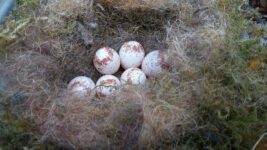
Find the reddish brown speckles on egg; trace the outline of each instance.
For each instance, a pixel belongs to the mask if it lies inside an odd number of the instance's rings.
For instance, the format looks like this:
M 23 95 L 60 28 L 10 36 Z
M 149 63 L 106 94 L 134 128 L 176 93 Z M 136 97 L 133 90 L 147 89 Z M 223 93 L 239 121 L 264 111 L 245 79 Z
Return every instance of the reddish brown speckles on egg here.
M 68 85 L 67 89 L 69 94 L 72 95 L 80 97 L 80 96 L 82 97 L 93 96 L 94 94 L 93 89 L 95 88 L 95 84 L 90 78 L 83 76 L 79 76 L 71 80 L 69 84 Z
M 130 41 L 125 43 L 124 43 L 122 47 L 120 48 L 119 53 L 122 67 L 125 69 L 131 68 L 138 67 L 140 66 L 142 62 L 144 57 L 145 57 L 145 52 L 143 46 L 139 43 L 135 41 Z
M 121 78 L 122 84 L 126 84 L 127 83 L 133 85 L 139 85 L 144 83 L 146 79 L 146 77 L 144 73 L 138 68 L 130 68 L 126 70 L 125 71 L 121 76 Z
M 98 96 L 107 96 L 113 93 L 120 84 L 120 82 L 118 78 L 112 75 L 105 75 L 103 76 L 98 80 L 96 84 L 97 86 L 96 91 Z
M 131 76 L 132 71 L 130 71 L 127 75 L 127 80 L 130 84 L 131 83 L 133 82 Z
M 79 87 L 83 88 L 86 92 L 86 95 L 84 96 L 90 96 L 92 94 L 92 90 L 90 88 L 86 87 L 87 86 L 78 81 L 75 82 L 69 85 L 68 90 L 73 92 L 69 93 L 72 95 L 76 93 L 72 93 L 75 91 L 73 91 L 74 89 Z
M 101 66 L 104 65 L 107 65 L 110 60 L 111 62 L 113 55 L 113 53 L 111 48 L 107 47 L 104 48 L 105 50 L 108 54 L 108 56 L 103 59 L 99 59 L 98 55 L 97 57 L 96 55 L 94 61 L 97 65 Z
M 143 52 L 144 49 L 142 45 L 141 44 L 133 45 L 129 44 L 131 43 L 125 43 L 124 47 L 126 52 Z
M 80 83 L 82 82 L 77 81 L 69 85 L 68 89 L 71 90 L 72 90 L 76 87 L 81 87 L 86 88 L 86 86 L 82 84 Z
M 104 50 L 108 52 L 108 56 L 112 58 L 113 56 L 113 51 L 110 47 L 106 47 L 103 49 L 106 49 Z
M 98 49 L 95 54 L 93 62 L 96 69 L 102 74 L 110 75 L 116 73 L 118 70 L 120 66 L 120 58 L 117 52 L 111 48 L 107 47 L 103 47 L 105 48 Z
M 117 84 L 116 80 L 112 79 L 108 79 L 103 81 L 102 82 L 101 80 L 100 85 L 110 85 L 115 86 Z
M 143 50 L 143 49 L 142 45 L 134 45 L 132 49 L 134 50 L 132 51 L 138 52 L 142 52 Z
M 100 66 L 107 65 L 109 61 L 113 60 L 109 57 L 107 57 L 103 59 L 102 60 L 97 57 L 96 56 L 94 62 L 98 65 Z
M 168 68 L 169 70 L 170 66 L 167 61 L 165 57 L 165 53 L 160 51 L 159 50 L 158 57 L 159 61 L 162 68 L 167 70 Z

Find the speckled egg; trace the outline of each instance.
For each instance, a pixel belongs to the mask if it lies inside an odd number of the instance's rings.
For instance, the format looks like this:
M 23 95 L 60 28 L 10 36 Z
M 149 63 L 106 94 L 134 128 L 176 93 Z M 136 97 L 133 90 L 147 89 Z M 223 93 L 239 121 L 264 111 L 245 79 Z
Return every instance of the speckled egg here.
M 96 84 L 92 81 L 93 80 L 89 78 L 84 76 L 79 76 L 77 77 L 76 77 L 69 82 L 71 83 L 69 83 L 67 88 L 70 93 L 70 94 L 81 97 L 93 97 L 95 94 L 95 89 L 94 91 L 95 85 Z
M 166 53 L 158 50 L 148 53 L 147 55 L 144 59 L 142 63 L 142 71 L 148 76 L 155 76 L 159 74 L 164 70 L 168 69 L 169 67 L 168 57 Z
M 107 96 L 113 93 L 116 89 L 121 84 L 119 79 L 116 77 L 112 75 L 105 75 L 98 79 L 98 80 L 96 84 L 96 91 L 98 96 Z
M 119 70 L 120 64 L 120 58 L 117 52 L 113 49 L 108 47 L 105 47 L 98 50 L 97 51 L 94 58 L 93 62 L 95 67 L 101 74 L 110 75 L 115 73 Z
M 121 64 L 124 69 L 126 69 L 134 67 L 139 67 L 144 59 L 145 53 L 143 46 L 139 43 L 135 41 L 131 41 L 124 43 L 120 49 L 119 53 Z
M 126 72 L 125 70 L 121 76 L 121 83 L 126 84 L 126 83 L 136 85 L 144 84 L 146 80 L 146 76 L 143 72 L 143 71 L 138 68 L 130 68 L 126 70 Z

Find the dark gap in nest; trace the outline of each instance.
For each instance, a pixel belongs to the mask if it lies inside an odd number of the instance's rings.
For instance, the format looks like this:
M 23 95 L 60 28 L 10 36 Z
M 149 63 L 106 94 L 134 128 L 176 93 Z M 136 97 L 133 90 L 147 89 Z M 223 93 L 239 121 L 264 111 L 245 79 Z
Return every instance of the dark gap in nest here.
M 167 44 L 165 40 L 167 34 L 165 28 L 165 26 L 171 18 L 172 18 L 178 14 L 173 11 L 168 9 L 164 10 L 160 10 L 145 8 L 147 9 L 141 8 L 123 9 L 115 8 L 110 4 L 104 1 L 98 1 L 100 2 L 95 2 L 94 7 L 96 20 L 99 26 L 99 27 L 95 34 L 95 41 L 98 48 L 102 46 L 109 46 L 116 50 L 118 50 L 123 43 L 130 40 L 135 40 L 141 43 L 144 47 L 147 52 L 157 49 L 164 49 L 168 48 Z
M 135 40 L 139 42 L 144 46 L 146 53 L 147 53 L 153 50 L 164 50 L 168 48 L 166 40 L 167 33 L 166 32 L 165 26 L 168 22 L 172 20 L 177 19 L 177 14 L 176 10 L 170 9 L 160 10 L 156 9 L 142 8 L 134 8 L 126 10 L 121 9 L 113 7 L 112 5 L 103 1 L 99 1 L 94 3 L 93 10 L 94 8 L 94 16 L 77 16 L 77 22 L 83 25 L 87 31 L 88 28 L 89 32 L 93 32 L 93 43 L 87 48 L 81 39 L 76 41 L 79 45 L 75 51 L 70 51 L 65 60 L 64 70 L 64 74 L 61 79 L 66 83 L 76 76 L 80 75 L 84 75 L 89 77 L 96 81 L 101 75 L 94 67 L 92 61 L 95 53 L 100 47 L 108 46 L 118 51 L 125 41 Z M 88 22 L 93 22 L 97 23 L 97 28 L 91 30 Z M 122 68 L 114 75 L 119 77 L 124 70 Z M 77 39 L 77 35 L 75 32 L 76 36 L 70 38 Z M 69 41 L 73 43 L 73 40 Z
M 93 62 L 94 53 L 90 51 L 86 50 L 88 49 L 78 47 L 76 50 L 77 51 L 73 50 L 68 53 L 64 59 L 65 60 L 60 60 L 61 67 L 63 67 L 62 69 L 64 70 L 61 78 L 64 83 L 66 83 L 70 82 L 70 80 L 77 76 L 87 76 L 91 78 L 95 81 L 102 75 L 95 69 L 92 60 Z

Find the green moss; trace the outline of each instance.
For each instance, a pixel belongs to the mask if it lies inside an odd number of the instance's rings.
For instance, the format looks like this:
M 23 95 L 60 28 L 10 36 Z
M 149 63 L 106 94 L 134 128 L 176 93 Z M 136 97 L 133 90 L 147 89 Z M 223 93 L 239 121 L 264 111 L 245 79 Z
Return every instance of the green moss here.
M 12 115 L 10 110 L 6 109 L 7 107 L 6 105 L 1 102 L 2 107 L 0 109 L 0 149 L 21 149 L 24 147 L 34 147 L 32 146 L 36 143 L 35 139 L 36 140 L 35 136 L 34 136 L 31 128 L 26 120 L 20 119 L 17 118 Z
M 205 78 L 204 91 L 200 96 L 199 94 L 198 102 L 199 126 L 203 126 L 203 128 L 188 133 L 183 140 L 192 147 L 198 148 L 211 147 L 214 149 L 251 149 L 261 135 L 265 132 L 267 127 L 266 123 L 267 107 L 266 97 L 267 93 L 266 65 L 256 70 L 252 70 L 248 68 L 249 61 L 253 58 L 254 59 L 267 60 L 267 54 L 266 47 L 260 46 L 256 36 L 246 42 L 242 38 L 242 33 L 246 31 L 253 30 L 254 26 L 250 25 L 255 23 L 249 21 L 243 13 L 238 10 L 238 7 L 228 7 L 241 5 L 241 2 L 237 0 L 231 1 L 223 0 L 220 2 L 224 2 L 224 6 L 229 6 L 224 10 L 228 15 L 228 24 L 227 33 L 225 39 L 225 44 L 223 48 L 219 50 L 219 53 L 210 60 L 202 67 L 201 71 Z
M 17 5 L 15 11 L 13 13 L 12 17 L 14 17 L 14 19 L 19 20 L 19 19 L 28 18 L 29 16 L 33 16 L 35 12 L 35 11 L 38 7 L 38 2 L 39 4 L 38 0 L 17 0 Z
M 16 0 L 17 4 L 15 9 L 12 13 L 12 15 L 8 18 L 6 19 L 8 20 L 5 25 L 0 25 L 0 60 L 4 57 L 5 57 L 8 52 L 9 52 L 7 47 L 16 40 L 19 36 L 18 36 L 24 28 L 28 26 L 28 25 L 32 20 L 33 16 L 35 15 L 34 12 L 38 6 L 38 1 L 36 0 Z
M 66 27 L 62 29 L 57 29 L 50 33 L 50 36 L 53 37 L 61 35 L 64 35 L 69 34 L 74 32 L 76 26 L 76 22 L 74 21 L 69 21 Z

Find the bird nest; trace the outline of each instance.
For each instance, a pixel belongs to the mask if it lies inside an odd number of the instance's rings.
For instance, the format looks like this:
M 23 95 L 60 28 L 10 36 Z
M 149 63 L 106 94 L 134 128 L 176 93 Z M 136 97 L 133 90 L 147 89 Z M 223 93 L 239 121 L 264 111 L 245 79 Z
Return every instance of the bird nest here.
M 201 77 L 196 72 L 198 65 L 204 61 L 215 48 L 220 46 L 225 27 L 223 17 L 218 11 L 213 9 L 213 3 L 196 0 L 190 1 L 166 0 L 102 0 L 98 1 L 84 0 L 69 0 L 65 1 L 57 0 L 48 0 L 37 5 L 36 16 L 21 32 L 19 37 L 8 48 L 12 50 L 2 64 L 1 68 L 7 83 L 6 91 L 22 94 L 19 105 L 20 109 L 16 105 L 12 107 L 17 116 L 30 122 L 39 138 L 40 142 L 44 143 L 49 141 L 62 148 L 79 149 L 99 149 L 112 148 L 116 149 L 135 148 L 153 148 L 164 145 L 171 145 L 179 140 L 179 136 L 183 134 L 187 127 L 194 123 L 194 110 L 195 106 L 194 89 L 200 87 Z M 157 77 L 149 78 L 146 84 L 142 86 L 122 86 L 113 95 L 103 98 L 96 97 L 91 100 L 68 96 L 66 89 L 68 82 L 75 77 L 82 75 L 90 77 L 95 81 L 102 75 L 94 68 L 92 60 L 96 50 L 104 46 L 108 46 L 118 50 L 123 43 L 130 40 L 134 40 L 141 43 L 147 53 L 153 50 L 161 50 L 167 52 L 171 61 L 171 67 L 169 71 L 164 72 Z M 122 70 L 114 75 L 119 77 Z

